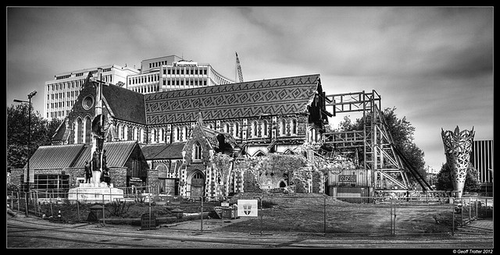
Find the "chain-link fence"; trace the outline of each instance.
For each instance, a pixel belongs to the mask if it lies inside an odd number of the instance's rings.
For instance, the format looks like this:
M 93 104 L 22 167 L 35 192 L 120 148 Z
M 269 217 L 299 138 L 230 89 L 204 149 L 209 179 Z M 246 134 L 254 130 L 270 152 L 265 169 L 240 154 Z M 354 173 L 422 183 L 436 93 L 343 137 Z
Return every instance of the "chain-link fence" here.
M 493 197 L 464 197 L 459 201 L 437 195 L 396 197 L 333 197 L 320 194 L 309 194 L 297 193 L 293 194 L 273 193 L 242 193 L 229 197 L 202 197 L 182 198 L 178 196 L 169 196 L 156 192 L 149 192 L 148 186 L 124 191 L 123 196 L 109 199 L 102 194 L 84 194 L 92 196 L 102 196 L 102 201 L 89 202 L 69 200 L 67 191 L 61 190 L 44 191 L 34 190 L 30 191 L 27 201 L 25 192 L 9 192 L 7 202 L 10 210 L 25 213 L 27 205 L 31 215 L 63 222 L 73 222 L 94 221 L 105 223 L 138 224 L 145 214 L 153 218 L 158 225 L 187 220 L 200 223 L 198 230 L 203 231 L 207 223 L 220 224 L 219 231 L 233 231 L 253 233 L 274 232 L 298 232 L 340 235 L 453 235 L 462 227 L 475 220 L 491 220 L 493 208 Z M 248 216 L 242 212 L 242 201 L 256 201 L 257 216 Z M 228 220 L 232 224 L 225 224 Z

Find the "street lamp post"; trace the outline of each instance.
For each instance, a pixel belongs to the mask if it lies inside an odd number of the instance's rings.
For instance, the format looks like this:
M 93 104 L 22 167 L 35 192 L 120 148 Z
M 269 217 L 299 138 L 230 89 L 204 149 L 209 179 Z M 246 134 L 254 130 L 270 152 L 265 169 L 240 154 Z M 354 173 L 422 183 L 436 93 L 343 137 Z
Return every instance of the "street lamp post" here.
M 26 209 L 25 211 L 26 217 L 29 217 L 29 212 L 28 208 L 29 202 L 30 180 L 30 171 L 31 143 L 31 111 L 32 105 L 31 101 L 32 97 L 36 95 L 37 91 L 35 90 L 28 94 L 28 101 L 15 99 L 13 100 L 14 102 L 23 103 L 28 103 L 28 154 L 26 180 L 27 185 L 26 186 Z

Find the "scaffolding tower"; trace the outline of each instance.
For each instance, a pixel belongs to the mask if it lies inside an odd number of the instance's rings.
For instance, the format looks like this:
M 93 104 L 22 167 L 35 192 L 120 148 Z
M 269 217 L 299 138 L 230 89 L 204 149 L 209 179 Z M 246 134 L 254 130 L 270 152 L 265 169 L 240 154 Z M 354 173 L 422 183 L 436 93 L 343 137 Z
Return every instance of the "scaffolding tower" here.
M 406 190 L 412 189 L 412 185 L 408 178 L 408 173 L 412 174 L 424 191 L 432 189 L 422 176 L 414 168 L 404 156 L 394 145 L 392 137 L 387 127 L 381 108 L 381 97 L 374 89 L 370 92 L 356 92 L 340 94 L 325 95 L 326 107 L 333 106 L 333 115 L 354 112 L 361 112 L 363 117 L 363 126 L 362 130 L 331 132 L 325 132 L 322 137 L 323 143 L 331 145 L 337 150 L 351 150 L 355 152 L 362 149 L 363 157 L 362 166 L 366 171 L 366 175 L 369 179 L 367 183 L 376 191 L 383 191 Z

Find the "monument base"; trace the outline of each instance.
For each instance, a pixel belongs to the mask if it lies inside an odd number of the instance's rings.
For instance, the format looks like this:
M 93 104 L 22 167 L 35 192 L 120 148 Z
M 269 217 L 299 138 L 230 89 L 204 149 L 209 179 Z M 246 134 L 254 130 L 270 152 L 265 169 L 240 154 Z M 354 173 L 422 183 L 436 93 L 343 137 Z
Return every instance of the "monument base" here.
M 456 199 L 461 200 L 463 193 L 465 181 L 457 181 L 457 182 L 453 184 L 453 188 L 454 187 L 453 193 Z
M 113 188 L 113 185 L 108 186 L 105 182 L 96 184 L 92 183 L 81 183 L 79 187 L 70 189 L 68 193 L 68 199 L 71 204 L 77 201 L 84 203 L 107 203 L 115 201 L 118 199 L 124 199 L 123 190 L 117 188 Z

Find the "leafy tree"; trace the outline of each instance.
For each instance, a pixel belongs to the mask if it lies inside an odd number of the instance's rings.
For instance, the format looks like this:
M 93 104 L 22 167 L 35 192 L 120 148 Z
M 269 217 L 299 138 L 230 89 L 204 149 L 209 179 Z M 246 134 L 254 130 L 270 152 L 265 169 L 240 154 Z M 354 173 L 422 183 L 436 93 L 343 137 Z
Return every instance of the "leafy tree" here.
M 441 190 L 453 190 L 453 186 L 451 176 L 451 168 L 448 163 L 443 164 L 441 169 L 437 176 L 436 189 Z M 464 192 L 474 192 L 479 190 L 480 186 L 477 178 L 478 174 L 477 170 L 470 164 L 469 165 L 464 186 Z
M 28 123 L 28 111 L 29 109 L 28 104 L 18 104 L 7 107 L 7 156 L 8 166 L 18 168 L 23 167 L 26 163 L 29 155 L 31 155 L 39 146 L 46 145 L 50 145 L 52 136 L 62 121 L 58 119 L 49 120 L 42 118 L 39 112 L 31 112 L 31 136 L 30 151 L 28 151 L 28 136 L 29 132 Z
M 395 112 L 397 107 L 383 109 L 382 114 L 387 125 L 387 130 L 391 135 L 395 146 L 406 158 L 409 162 L 419 173 L 425 180 L 427 173 L 425 169 L 424 153 L 414 142 L 414 136 L 415 129 L 406 118 L 406 115 L 402 118 L 398 118 Z M 359 118 L 354 122 L 351 121 L 349 117 L 345 116 L 343 121 L 339 125 L 339 131 L 363 130 L 363 118 Z M 370 121 L 371 115 L 365 115 L 366 121 Z M 412 175 L 407 175 L 411 180 L 416 181 Z M 364 160 L 362 153 L 359 153 L 360 160 Z

